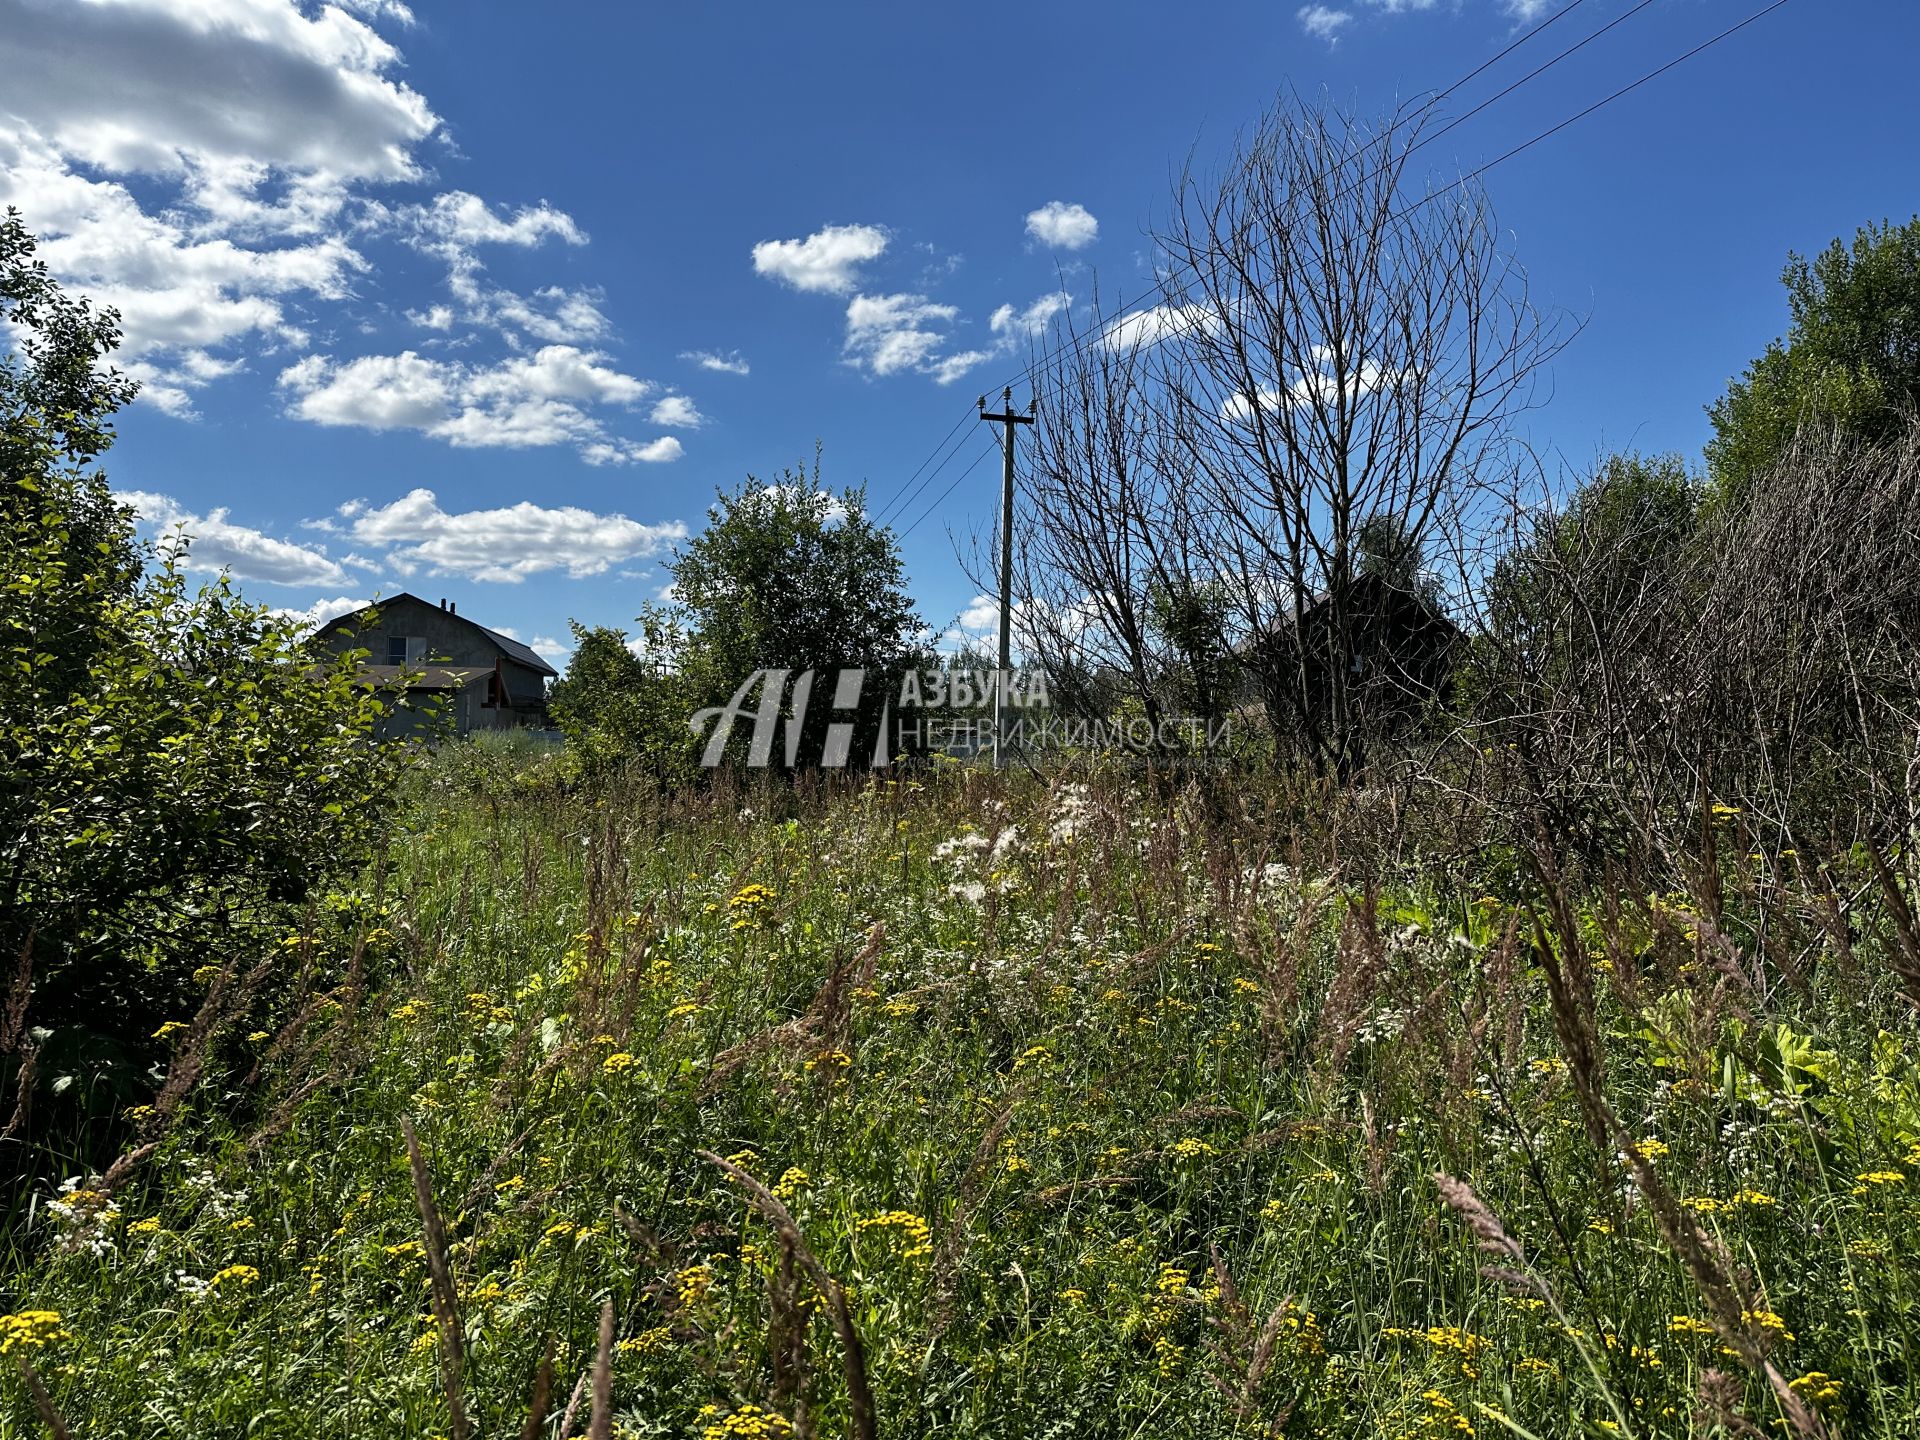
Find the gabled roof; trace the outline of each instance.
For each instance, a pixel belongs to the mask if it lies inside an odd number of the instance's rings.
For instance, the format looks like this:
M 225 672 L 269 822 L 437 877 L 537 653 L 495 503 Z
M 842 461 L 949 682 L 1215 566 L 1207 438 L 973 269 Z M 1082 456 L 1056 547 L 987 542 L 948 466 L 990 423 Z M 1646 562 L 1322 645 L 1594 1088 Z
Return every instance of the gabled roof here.
M 507 658 L 550 678 L 557 677 L 558 672 L 535 651 L 525 644 L 446 608 L 434 605 L 408 592 L 400 592 L 365 608 L 336 618 L 315 632 L 316 639 L 355 625 L 371 611 L 383 611 L 403 602 L 410 602 L 436 612 L 445 618 L 464 624 L 484 637 Z

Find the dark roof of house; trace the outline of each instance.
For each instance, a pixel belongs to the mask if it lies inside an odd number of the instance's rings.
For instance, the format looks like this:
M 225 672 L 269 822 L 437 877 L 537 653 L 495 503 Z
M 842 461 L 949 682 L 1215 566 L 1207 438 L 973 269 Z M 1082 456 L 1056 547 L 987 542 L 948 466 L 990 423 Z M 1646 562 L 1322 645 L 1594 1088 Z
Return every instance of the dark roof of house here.
M 371 610 L 386 609 L 399 602 L 408 601 L 432 609 L 479 632 L 508 658 L 547 677 L 557 677 L 558 672 L 534 650 L 525 644 L 457 613 L 435 605 L 407 592 L 401 592 L 364 609 L 338 617 L 316 631 L 316 638 L 341 630 L 358 621 Z

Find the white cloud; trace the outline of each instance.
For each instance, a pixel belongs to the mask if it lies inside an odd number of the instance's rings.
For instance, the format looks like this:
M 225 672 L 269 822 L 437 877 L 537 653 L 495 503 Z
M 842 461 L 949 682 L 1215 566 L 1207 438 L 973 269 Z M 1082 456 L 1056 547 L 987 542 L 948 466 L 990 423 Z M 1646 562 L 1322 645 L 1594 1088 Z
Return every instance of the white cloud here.
M 1351 23 L 1353 17 L 1351 13 L 1322 4 L 1308 4 L 1297 10 L 1297 17 L 1304 30 L 1310 35 L 1326 41 L 1331 45 L 1337 44 L 1341 30 Z
M 858 266 L 879 257 L 887 248 L 889 233 L 880 227 L 865 225 L 827 226 L 802 240 L 763 241 L 753 247 L 752 256 L 755 272 L 803 291 L 837 294 L 850 293 L 858 283 Z
M 280 0 L 0 0 L 0 32 L 7 82 L 4 109 L 14 124 L 44 137 L 63 153 L 104 172 L 183 176 L 198 163 L 237 160 L 349 179 L 404 180 L 420 173 L 411 150 L 440 126 L 425 98 L 395 79 L 400 53 L 366 22 L 336 6 L 308 7 Z
M 1062 291 L 1042 296 L 1023 309 L 1016 310 L 1012 304 L 1004 304 L 994 311 L 989 320 L 989 327 L 995 333 L 1014 341 L 1043 335 L 1056 317 L 1070 306 L 1072 297 Z
M 651 422 L 657 425 L 687 428 L 697 428 L 705 423 L 705 418 L 699 411 L 692 400 L 684 395 L 675 393 L 665 395 L 655 403 L 650 414 Z
M 422 152 L 442 127 L 428 100 L 399 79 L 405 62 L 392 39 L 416 23 L 409 4 L 395 0 L 0 0 L 0 205 L 18 206 L 55 276 L 123 317 L 122 366 L 143 383 L 143 403 L 189 418 L 204 386 L 258 358 L 306 351 L 316 334 L 378 331 L 361 295 L 377 279 L 372 246 L 397 241 L 446 265 L 447 302 L 377 309 L 443 335 L 461 323 L 500 331 L 511 348 L 593 345 L 612 331 L 597 290 L 548 284 L 521 292 L 489 284 L 481 257 L 487 250 L 586 245 L 588 236 L 568 213 L 546 202 L 504 206 L 463 188 L 439 188 Z M 384 403 L 338 394 L 295 409 L 329 423 L 358 423 L 338 416 L 361 412 L 386 429 L 408 424 L 452 397 L 444 437 L 459 443 L 548 443 L 538 436 L 602 437 L 578 415 L 487 400 L 479 416 L 461 411 L 459 387 L 386 356 L 407 388 Z M 357 360 L 320 361 L 360 382 L 374 378 Z
M 550 636 L 536 636 L 529 643 L 531 648 L 557 668 L 564 668 L 564 664 L 573 652 L 573 645 Z
M 421 356 L 415 352 L 361 357 L 344 363 L 314 355 L 282 371 L 276 384 L 289 395 L 289 413 L 318 424 L 381 430 L 414 430 L 461 448 L 525 448 L 570 444 L 593 464 L 671 460 L 683 453 L 679 441 L 666 436 L 640 446 L 610 434 L 604 422 L 586 407 L 635 405 L 656 387 L 611 367 L 601 353 L 551 344 L 528 356 L 514 357 L 489 367 Z
M 171 496 L 143 491 L 118 492 L 116 499 L 134 509 L 143 530 L 163 538 L 182 532 L 190 539 L 185 566 L 198 572 L 229 572 L 237 578 L 286 585 L 341 585 L 349 579 L 346 570 L 317 547 L 302 546 L 229 521 L 227 508 L 218 508 L 201 517 L 184 509 Z
M 926 367 L 944 342 L 944 335 L 932 326 L 950 324 L 959 314 L 955 307 L 930 301 L 925 296 L 905 293 L 879 296 L 856 295 L 847 306 L 844 352 L 851 362 L 879 376 Z
M 432 201 L 389 212 L 388 221 L 425 251 L 454 255 L 464 254 L 484 244 L 535 247 L 552 237 L 574 246 L 587 244 L 587 238 L 571 217 L 544 202 L 521 208 L 511 215 L 500 214 L 483 198 L 465 191 L 449 191 L 436 196 Z
M 1085 207 L 1077 203 L 1070 204 L 1055 200 L 1026 215 L 1026 233 L 1037 242 L 1051 247 L 1072 250 L 1081 249 L 1097 240 L 1099 231 L 1098 221 Z
M 417 489 L 387 506 L 360 510 L 351 517 L 350 533 L 358 543 L 384 548 L 398 569 L 421 567 L 436 575 L 454 575 L 478 581 L 517 583 L 532 575 L 561 570 L 574 579 L 597 575 L 622 562 L 655 554 L 688 533 L 681 522 L 645 525 L 620 514 L 603 515 L 576 507 L 545 508 L 525 501 L 510 507 L 454 513 L 441 509 L 432 490 Z
M 279 607 L 273 613 L 297 622 L 303 630 L 315 630 L 335 619 L 365 609 L 375 602 L 370 598 L 352 598 L 345 596 L 318 599 L 303 609 Z
M 708 351 L 696 351 L 682 352 L 678 358 L 692 362 L 709 371 L 746 377 L 750 372 L 749 362 L 735 349 L 722 354 Z
M 1530 24 L 1553 8 L 1553 0 L 1502 0 L 1504 10 L 1519 24 Z
M 1111 349 L 1120 350 L 1156 345 L 1164 340 L 1197 328 L 1211 331 L 1218 328 L 1218 317 L 1212 312 L 1198 305 L 1180 306 L 1164 305 L 1149 308 L 1117 319 L 1108 325 L 1103 335 L 1103 343 Z

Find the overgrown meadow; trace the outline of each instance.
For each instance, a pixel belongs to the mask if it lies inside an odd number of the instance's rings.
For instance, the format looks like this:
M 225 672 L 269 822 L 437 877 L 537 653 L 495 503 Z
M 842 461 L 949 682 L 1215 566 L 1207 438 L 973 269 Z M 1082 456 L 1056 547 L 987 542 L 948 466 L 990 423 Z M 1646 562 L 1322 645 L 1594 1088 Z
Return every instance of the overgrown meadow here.
M 173 1066 L 104 1138 L 126 1161 L 37 1196 L 5 1262 L 3 1434 L 33 1434 L 54 1415 L 76 1436 L 926 1436 L 1909 1436 L 1919 1413 L 1920 1086 L 1910 1002 L 1916 954 L 1900 881 L 1863 854 L 1814 859 L 1760 848 L 1731 809 L 1707 815 L 1693 884 L 1659 894 L 1453 833 L 1384 792 L 1286 807 L 1257 790 L 1101 774 L 1051 781 L 942 767 L 914 778 L 681 796 L 570 793 L 553 762 L 472 744 L 440 752 L 376 869 L 293 924 L 276 952 L 203 976 L 208 1003 L 166 1021 Z

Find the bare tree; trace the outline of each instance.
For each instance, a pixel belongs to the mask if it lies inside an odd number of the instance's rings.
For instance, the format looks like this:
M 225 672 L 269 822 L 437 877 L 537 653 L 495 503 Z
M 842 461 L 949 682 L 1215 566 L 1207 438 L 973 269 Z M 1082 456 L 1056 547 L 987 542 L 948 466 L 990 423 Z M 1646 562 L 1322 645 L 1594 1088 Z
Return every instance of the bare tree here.
M 1157 465 L 1152 379 L 1141 352 L 1102 343 L 1107 326 L 1096 290 L 1086 323 L 1077 323 L 1069 310 L 1055 325 L 1051 347 L 1034 361 L 1033 379 L 1038 418 L 1027 463 L 1019 477 L 1016 588 L 1023 598 L 1017 621 L 1022 649 L 1048 672 L 1051 692 L 1067 707 L 1097 719 L 1116 688 L 1136 702 L 1158 735 L 1163 712 L 1162 658 L 1154 624 L 1154 587 L 1168 533 L 1160 527 L 1170 501 L 1168 480 Z
M 1369 618 L 1358 587 L 1361 528 L 1372 521 L 1422 547 L 1468 519 L 1510 440 L 1513 420 L 1531 403 L 1537 371 L 1565 343 L 1566 329 L 1532 307 L 1524 273 L 1500 241 L 1483 193 L 1459 182 L 1416 194 L 1410 183 L 1420 116 L 1397 115 L 1374 130 L 1327 104 L 1291 101 L 1267 115 L 1211 178 L 1188 166 L 1176 183 L 1173 212 L 1155 237 L 1165 257 L 1161 304 L 1109 330 L 1109 349 L 1151 348 L 1160 391 L 1161 442 L 1191 479 L 1185 513 L 1232 592 L 1231 624 L 1275 723 L 1311 758 L 1349 774 L 1363 761 L 1369 720 L 1354 669 Z M 1310 602 L 1325 619 L 1309 633 L 1298 617 Z

